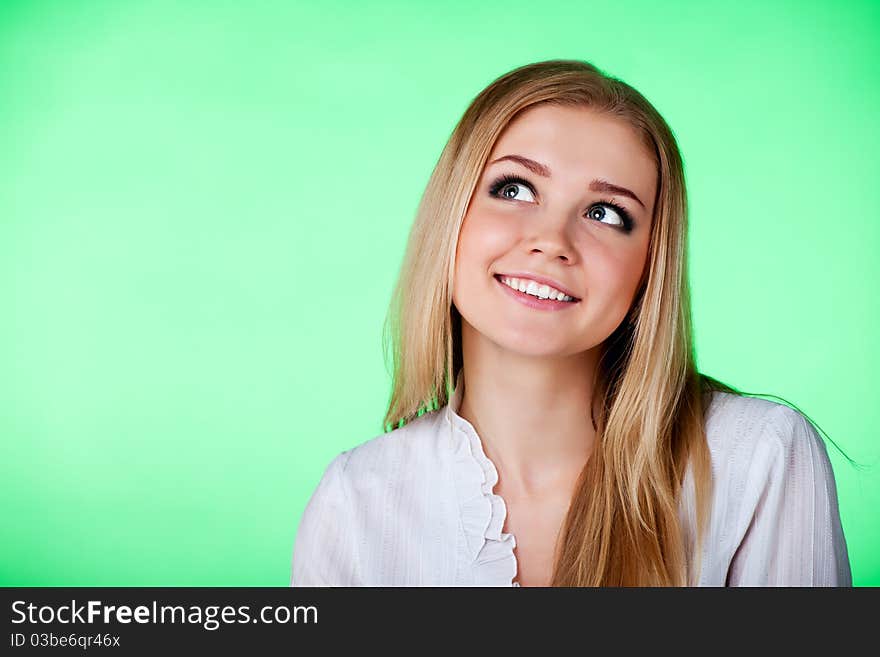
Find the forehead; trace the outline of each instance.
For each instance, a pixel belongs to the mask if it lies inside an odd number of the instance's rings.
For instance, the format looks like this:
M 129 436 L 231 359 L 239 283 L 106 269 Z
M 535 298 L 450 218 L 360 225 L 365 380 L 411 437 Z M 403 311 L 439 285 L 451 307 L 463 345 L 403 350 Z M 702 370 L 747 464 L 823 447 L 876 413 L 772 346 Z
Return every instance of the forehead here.
M 582 186 L 585 179 L 599 177 L 634 190 L 647 204 L 653 200 L 656 186 L 657 166 L 654 159 L 640 139 L 635 129 L 621 119 L 586 108 L 539 105 L 523 111 L 505 128 L 492 150 L 489 161 L 507 154 L 523 155 L 547 165 L 551 170 L 553 179 L 567 179 Z

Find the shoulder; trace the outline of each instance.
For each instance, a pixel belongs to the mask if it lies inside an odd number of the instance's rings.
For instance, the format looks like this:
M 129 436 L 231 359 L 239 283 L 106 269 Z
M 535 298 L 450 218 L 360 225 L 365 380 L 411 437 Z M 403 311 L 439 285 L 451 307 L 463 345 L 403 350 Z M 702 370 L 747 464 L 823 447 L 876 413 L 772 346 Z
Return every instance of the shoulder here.
M 714 391 L 706 415 L 706 433 L 711 447 L 721 448 L 748 443 L 755 447 L 758 443 L 783 449 L 790 449 L 794 441 L 802 440 L 812 427 L 803 414 L 787 405 L 770 400 L 731 393 Z
M 449 452 L 447 443 L 448 437 L 441 429 L 446 425 L 440 410 L 421 415 L 403 426 L 368 439 L 341 453 L 337 458 L 340 478 L 350 490 L 380 493 L 389 486 L 421 481 L 437 468 L 444 454 Z
M 706 437 L 717 469 L 725 467 L 752 471 L 762 465 L 790 463 L 797 461 L 827 461 L 824 444 L 817 430 L 801 412 L 784 404 L 770 400 L 731 393 L 714 391 L 706 415 Z
M 714 504 L 711 543 L 725 582 L 732 586 L 824 586 L 851 585 L 851 577 L 846 544 L 840 519 L 835 477 L 825 444 L 816 429 L 803 413 L 784 404 L 737 394 L 716 392 L 707 413 L 707 434 L 712 454 Z

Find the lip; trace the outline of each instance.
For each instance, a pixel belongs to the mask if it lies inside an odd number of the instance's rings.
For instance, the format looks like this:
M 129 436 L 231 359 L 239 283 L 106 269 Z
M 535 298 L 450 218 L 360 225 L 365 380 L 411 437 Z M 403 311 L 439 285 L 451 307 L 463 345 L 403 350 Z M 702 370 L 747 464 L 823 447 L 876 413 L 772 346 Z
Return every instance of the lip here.
M 547 299 L 543 299 L 515 290 L 502 282 L 500 279 L 500 275 L 496 275 L 494 278 L 503 291 L 515 300 L 531 308 L 541 310 L 562 310 L 575 306 L 580 300 L 570 302 Z
M 580 298 L 572 292 L 553 279 L 548 277 L 529 273 L 527 272 L 514 272 L 510 273 L 495 273 L 496 278 L 504 277 L 517 278 L 524 278 L 536 281 L 536 283 L 548 285 L 575 299 L 575 301 L 580 301 Z

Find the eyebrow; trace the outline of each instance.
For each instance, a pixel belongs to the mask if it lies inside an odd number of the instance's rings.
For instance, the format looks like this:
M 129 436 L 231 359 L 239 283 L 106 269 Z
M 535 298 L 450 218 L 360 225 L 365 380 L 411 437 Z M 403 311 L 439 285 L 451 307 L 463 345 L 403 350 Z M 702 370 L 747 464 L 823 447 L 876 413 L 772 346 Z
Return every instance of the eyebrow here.
M 551 177 L 551 170 L 547 166 L 529 158 L 520 155 L 513 154 L 500 157 L 490 162 L 490 165 L 506 160 L 512 161 L 518 163 L 527 168 L 536 174 L 547 178 Z M 637 202 L 645 209 L 644 203 L 639 199 L 635 193 L 628 189 L 614 184 L 602 179 L 594 179 L 588 187 L 592 191 L 614 193 L 631 198 Z

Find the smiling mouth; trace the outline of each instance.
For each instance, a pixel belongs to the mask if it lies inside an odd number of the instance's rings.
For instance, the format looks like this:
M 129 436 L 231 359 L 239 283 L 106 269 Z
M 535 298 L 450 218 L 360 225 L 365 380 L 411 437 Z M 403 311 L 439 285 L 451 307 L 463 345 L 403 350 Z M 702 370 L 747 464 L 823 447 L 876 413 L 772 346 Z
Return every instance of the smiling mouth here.
M 502 275 L 498 274 L 494 274 L 493 277 L 498 283 L 514 293 L 535 301 L 554 305 L 573 305 L 581 301 L 579 298 L 571 296 L 568 300 L 556 299 L 552 299 L 547 297 L 543 297 L 528 293 L 506 284 L 502 279 Z

